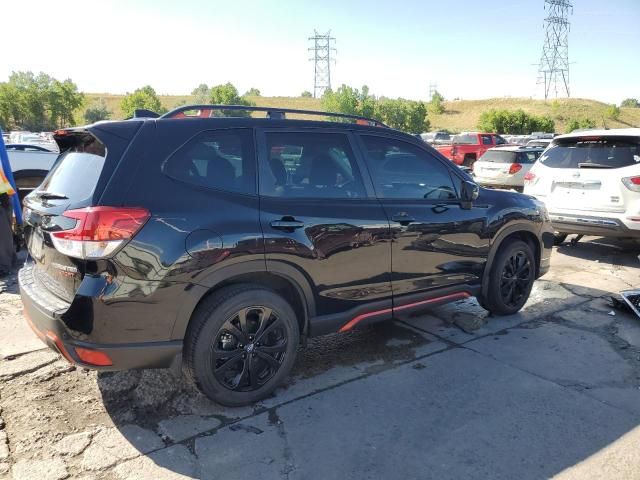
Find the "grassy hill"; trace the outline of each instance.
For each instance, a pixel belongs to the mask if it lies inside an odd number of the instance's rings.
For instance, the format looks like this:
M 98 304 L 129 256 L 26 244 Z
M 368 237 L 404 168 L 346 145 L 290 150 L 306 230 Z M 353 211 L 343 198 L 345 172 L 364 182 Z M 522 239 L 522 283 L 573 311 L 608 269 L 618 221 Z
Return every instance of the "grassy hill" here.
M 622 108 L 619 120 L 613 120 L 606 117 L 607 104 L 593 100 L 572 98 L 546 101 L 523 98 L 495 98 L 480 100 L 458 100 L 445 102 L 445 112 L 440 115 L 431 115 L 429 118 L 433 129 L 447 129 L 451 131 L 475 130 L 481 113 L 492 108 L 512 110 L 520 108 L 531 114 L 548 116 L 554 119 L 557 132 L 564 132 L 566 122 L 573 118 L 589 118 L 595 121 L 598 127 L 605 126 L 609 128 L 640 127 L 640 108 Z M 279 106 L 283 108 L 322 110 L 320 99 L 301 97 L 249 97 L 257 106 Z M 89 105 L 100 98 L 104 100 L 109 110 L 113 112 L 113 118 L 123 118 L 119 106 L 123 95 L 88 93 L 85 105 Z M 184 96 L 159 96 L 163 106 L 169 109 L 181 104 L 193 102 L 193 97 L 186 95 Z

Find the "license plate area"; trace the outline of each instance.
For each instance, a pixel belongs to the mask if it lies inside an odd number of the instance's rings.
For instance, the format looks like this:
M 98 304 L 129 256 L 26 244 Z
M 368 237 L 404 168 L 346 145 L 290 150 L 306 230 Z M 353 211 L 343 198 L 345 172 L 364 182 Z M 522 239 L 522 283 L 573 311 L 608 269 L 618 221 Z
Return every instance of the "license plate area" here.
M 38 262 L 42 262 L 44 247 L 43 249 L 44 242 L 44 238 L 39 228 L 35 228 L 29 238 L 28 245 L 28 249 L 31 256 Z

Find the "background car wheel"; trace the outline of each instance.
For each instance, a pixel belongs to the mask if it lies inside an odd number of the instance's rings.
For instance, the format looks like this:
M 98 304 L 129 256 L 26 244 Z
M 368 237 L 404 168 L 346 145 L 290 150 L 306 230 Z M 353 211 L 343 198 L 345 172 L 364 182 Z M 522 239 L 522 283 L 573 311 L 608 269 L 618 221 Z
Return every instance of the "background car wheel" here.
M 569 234 L 557 232 L 555 233 L 554 234 L 554 240 L 553 242 L 554 246 L 560 246 L 566 239 L 568 235 Z
M 476 156 L 474 155 L 465 155 L 463 161 L 462 165 L 468 167 L 472 168 L 476 160 Z
M 293 309 L 282 297 L 264 287 L 249 285 L 227 287 L 206 299 L 195 312 L 185 338 L 184 365 L 187 374 L 201 391 L 211 399 L 223 405 L 236 406 L 253 403 L 268 396 L 288 375 L 294 363 L 299 341 L 298 323 Z
M 483 307 L 496 315 L 510 315 L 520 310 L 528 300 L 535 277 L 535 257 L 531 248 L 526 242 L 519 240 L 513 240 L 501 246 L 494 260 L 489 277 L 488 292 L 486 297 L 480 302 Z

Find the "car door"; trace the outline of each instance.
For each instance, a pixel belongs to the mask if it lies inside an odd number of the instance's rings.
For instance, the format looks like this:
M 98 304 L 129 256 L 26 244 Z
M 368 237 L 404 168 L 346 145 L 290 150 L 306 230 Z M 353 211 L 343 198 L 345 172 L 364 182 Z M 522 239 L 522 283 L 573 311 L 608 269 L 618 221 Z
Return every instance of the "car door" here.
M 464 206 L 459 199 L 459 187 L 461 180 L 444 161 L 417 144 L 393 136 L 360 134 L 359 136 L 376 192 L 389 218 L 393 240 L 392 249 L 392 282 L 395 307 L 397 298 L 404 295 L 423 295 L 427 292 L 442 289 L 450 289 L 479 282 L 488 256 L 489 240 L 483 235 L 487 208 L 482 206 Z
M 264 234 L 267 269 L 273 271 L 294 268 L 309 280 L 315 302 L 313 316 L 344 315 L 345 320 L 363 308 L 385 310 L 391 308 L 391 251 L 388 220 L 382 207 L 373 194 L 372 187 L 362 176 L 363 167 L 352 144 L 351 134 L 342 130 L 331 131 L 324 129 L 264 130 L 258 132 L 259 156 L 260 220 Z

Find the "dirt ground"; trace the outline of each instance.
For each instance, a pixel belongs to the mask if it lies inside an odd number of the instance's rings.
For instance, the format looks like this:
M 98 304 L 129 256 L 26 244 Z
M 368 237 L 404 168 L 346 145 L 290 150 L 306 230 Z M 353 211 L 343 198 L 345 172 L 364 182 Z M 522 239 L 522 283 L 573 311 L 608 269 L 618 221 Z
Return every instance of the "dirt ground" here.
M 162 370 L 99 374 L 71 366 L 43 347 L 23 323 L 15 275 L 0 285 L 0 478 L 55 480 L 70 478 L 102 479 L 237 478 L 549 478 L 640 478 L 640 318 L 611 308 L 606 297 L 625 289 L 640 288 L 640 244 L 590 238 L 554 249 L 551 272 L 536 283 L 532 296 L 522 313 L 508 317 L 492 318 L 471 299 L 392 322 L 314 339 L 300 352 L 293 375 L 272 397 L 252 407 L 226 408 L 213 404 L 173 372 Z

